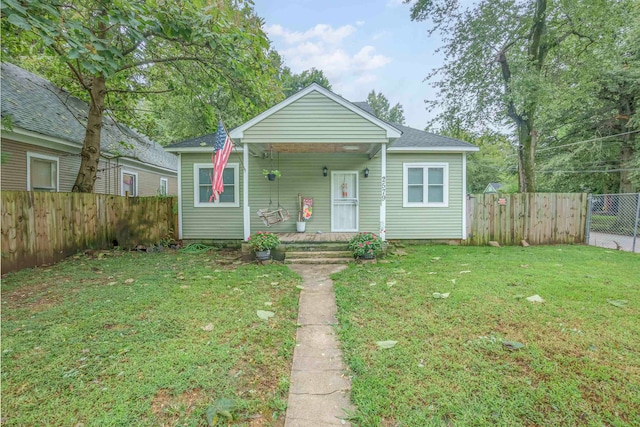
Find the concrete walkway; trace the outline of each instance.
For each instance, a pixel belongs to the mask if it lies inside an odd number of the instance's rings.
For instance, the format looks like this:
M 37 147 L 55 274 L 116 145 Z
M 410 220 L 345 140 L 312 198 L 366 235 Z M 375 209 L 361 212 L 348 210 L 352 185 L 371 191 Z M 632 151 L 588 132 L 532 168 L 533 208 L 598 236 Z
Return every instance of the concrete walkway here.
M 333 326 L 337 323 L 335 298 L 332 281 L 330 275 L 345 268 L 345 265 L 307 265 L 293 264 L 288 266 L 303 277 L 303 289 L 300 294 L 298 323 L 301 325 L 297 331 L 296 346 L 294 353 L 289 396 L 285 422 L 285 427 L 315 427 L 351 424 L 343 419 L 352 408 L 349 401 L 350 380 L 346 375 L 341 352 Z

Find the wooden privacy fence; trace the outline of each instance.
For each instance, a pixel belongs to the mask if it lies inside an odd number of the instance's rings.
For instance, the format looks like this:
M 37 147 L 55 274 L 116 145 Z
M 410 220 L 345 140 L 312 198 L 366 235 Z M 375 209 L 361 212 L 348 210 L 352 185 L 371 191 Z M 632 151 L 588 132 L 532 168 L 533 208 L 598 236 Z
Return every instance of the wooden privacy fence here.
M 15 191 L 3 191 L 1 197 L 2 273 L 53 263 L 79 251 L 89 248 L 107 248 L 112 246 L 115 240 L 121 247 L 131 247 L 138 244 L 148 245 L 156 243 L 165 238 L 173 239 L 177 230 L 177 215 L 172 208 L 177 202 L 175 197 L 154 197 L 132 198 L 110 195 L 78 193 L 58 193 Z
M 468 238 L 464 243 L 470 245 L 484 245 L 491 241 L 496 241 L 503 245 L 519 245 L 523 239 L 531 244 L 584 243 L 587 214 L 587 193 L 520 193 L 504 195 L 486 194 L 470 195 L 467 204 L 467 226 Z

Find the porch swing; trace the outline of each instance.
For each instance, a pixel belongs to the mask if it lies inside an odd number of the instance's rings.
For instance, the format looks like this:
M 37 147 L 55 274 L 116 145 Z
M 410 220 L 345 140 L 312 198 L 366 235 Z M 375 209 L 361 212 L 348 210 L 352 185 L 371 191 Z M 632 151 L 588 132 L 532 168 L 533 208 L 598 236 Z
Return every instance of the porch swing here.
M 269 204 L 267 209 L 261 209 L 256 212 L 258 216 L 267 227 L 270 227 L 275 224 L 287 221 L 291 218 L 289 212 L 281 206 L 280 202 L 279 179 L 277 182 L 277 205 L 275 208 L 272 199 L 271 186 L 269 186 Z M 278 154 L 278 171 L 279 169 L 279 152 Z M 271 164 L 273 161 L 272 152 L 271 154 Z

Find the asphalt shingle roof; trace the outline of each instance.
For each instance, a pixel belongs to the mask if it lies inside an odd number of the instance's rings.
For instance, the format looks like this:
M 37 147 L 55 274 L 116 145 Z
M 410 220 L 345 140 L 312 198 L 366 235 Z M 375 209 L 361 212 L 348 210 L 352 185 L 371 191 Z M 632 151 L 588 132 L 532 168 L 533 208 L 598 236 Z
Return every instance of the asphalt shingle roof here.
M 88 105 L 83 101 L 72 96 L 64 90 L 57 87 L 47 80 L 10 63 L 2 63 L 1 68 L 1 117 L 10 117 L 14 126 L 44 135 L 65 140 L 82 146 L 88 113 Z M 143 135 L 105 116 L 103 123 L 101 138 L 101 152 L 135 159 L 148 164 L 172 170 L 177 170 L 177 157 L 165 151 L 162 146 Z

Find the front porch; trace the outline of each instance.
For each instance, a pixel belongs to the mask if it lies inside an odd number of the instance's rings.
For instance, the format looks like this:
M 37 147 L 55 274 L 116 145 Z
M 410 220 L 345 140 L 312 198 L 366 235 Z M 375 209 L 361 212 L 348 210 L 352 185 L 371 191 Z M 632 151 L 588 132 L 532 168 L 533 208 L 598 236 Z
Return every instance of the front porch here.
M 308 232 L 300 233 L 277 232 L 275 233 L 283 244 L 300 243 L 346 243 L 358 233 L 353 232 L 339 232 L 317 233 Z

